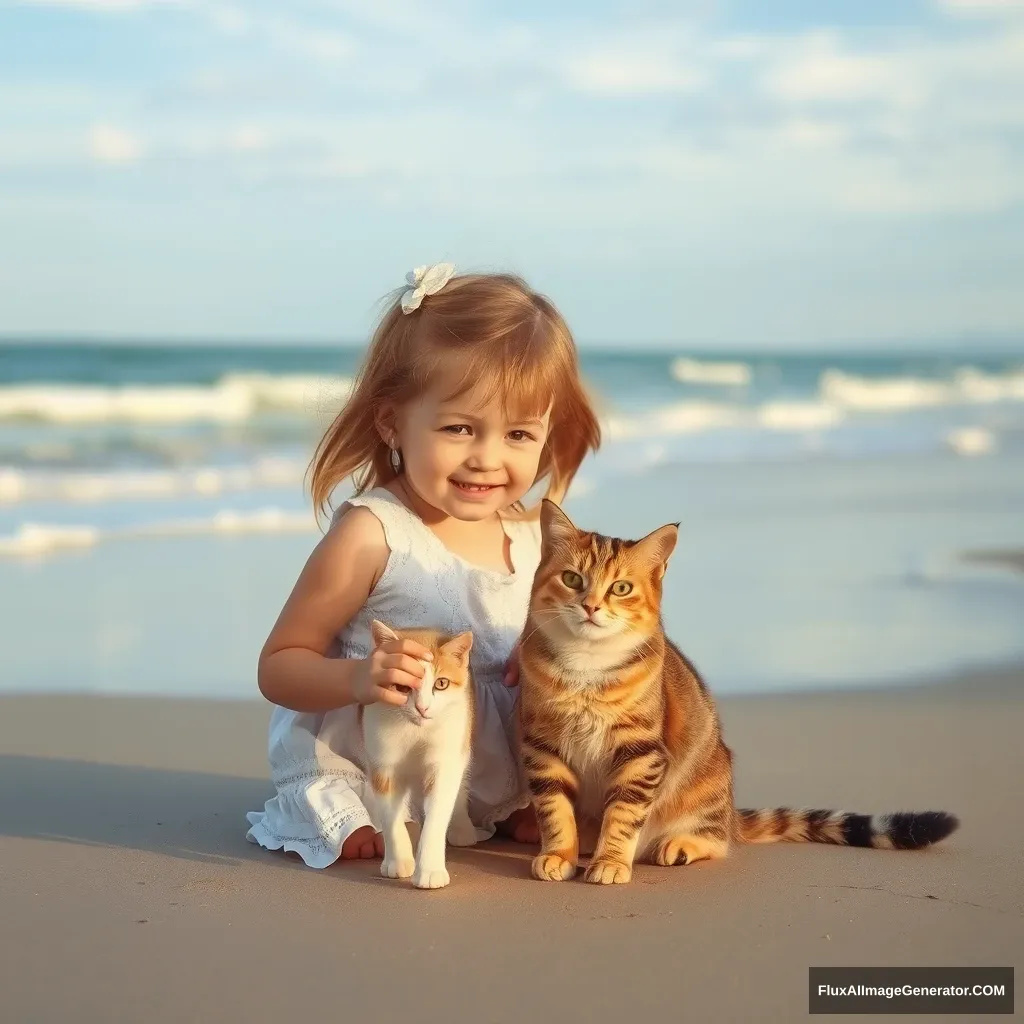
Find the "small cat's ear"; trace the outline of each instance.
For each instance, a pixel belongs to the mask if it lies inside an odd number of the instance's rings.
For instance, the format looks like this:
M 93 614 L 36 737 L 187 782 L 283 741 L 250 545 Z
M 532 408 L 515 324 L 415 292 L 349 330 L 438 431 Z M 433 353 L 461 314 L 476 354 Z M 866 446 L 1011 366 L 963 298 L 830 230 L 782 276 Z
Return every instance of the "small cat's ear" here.
M 637 544 L 634 550 L 644 558 L 663 567 L 666 565 L 677 543 L 679 523 L 665 525 L 642 538 Z
M 399 639 L 398 635 L 389 627 L 378 620 L 372 620 L 371 625 L 371 633 L 375 646 L 378 648 L 387 642 Z
M 540 518 L 542 535 L 545 549 L 556 543 L 568 541 L 579 532 L 573 523 L 557 504 L 549 499 L 542 499 Z
M 464 660 L 468 656 L 473 644 L 473 633 L 468 631 L 457 635 L 441 645 L 441 650 L 447 654 L 460 660 Z

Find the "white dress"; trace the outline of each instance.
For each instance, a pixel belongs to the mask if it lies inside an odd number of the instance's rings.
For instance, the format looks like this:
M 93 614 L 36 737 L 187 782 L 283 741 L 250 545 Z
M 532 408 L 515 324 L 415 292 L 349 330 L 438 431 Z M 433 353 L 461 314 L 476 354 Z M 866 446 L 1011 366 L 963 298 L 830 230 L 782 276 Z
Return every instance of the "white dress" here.
M 476 729 L 468 810 L 482 840 L 493 836 L 496 823 L 530 802 L 514 754 L 513 710 L 518 691 L 501 683 L 505 664 L 525 622 L 533 578 L 540 558 L 539 524 L 505 519 L 504 526 L 511 543 L 512 575 L 474 565 L 449 551 L 422 521 L 386 489 L 377 488 L 346 502 L 369 509 L 381 523 L 390 552 L 386 568 L 367 601 L 338 638 L 330 655 L 345 658 L 366 658 L 372 650 L 370 623 L 376 618 L 394 628 L 433 627 L 451 635 L 471 629 L 474 639 L 470 660 L 476 687 Z M 272 781 L 277 791 L 261 812 L 250 812 L 247 839 L 270 849 L 297 852 L 309 867 L 325 868 L 339 858 L 342 844 L 355 829 L 369 824 L 380 831 L 363 766 L 365 762 L 355 704 L 324 713 L 309 714 L 275 707 L 271 716 L 268 746 Z M 414 805 L 409 813 L 420 822 L 422 809 Z

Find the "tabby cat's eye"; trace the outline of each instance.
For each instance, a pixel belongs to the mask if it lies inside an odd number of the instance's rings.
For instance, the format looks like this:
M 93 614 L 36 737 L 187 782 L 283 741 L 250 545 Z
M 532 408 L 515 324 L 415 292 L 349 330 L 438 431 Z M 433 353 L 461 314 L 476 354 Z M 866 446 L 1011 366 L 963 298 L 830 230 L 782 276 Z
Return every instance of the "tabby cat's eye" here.
M 433 687 L 434 691 L 446 690 L 450 684 L 450 680 L 444 676 L 439 678 L 435 679 Z
M 577 591 L 582 590 L 584 581 L 580 574 L 571 570 L 567 570 L 562 573 L 561 578 L 563 583 L 571 589 Z
M 629 594 L 633 589 L 632 583 L 624 580 L 620 580 L 613 583 L 611 587 L 611 592 L 617 596 L 624 596 Z

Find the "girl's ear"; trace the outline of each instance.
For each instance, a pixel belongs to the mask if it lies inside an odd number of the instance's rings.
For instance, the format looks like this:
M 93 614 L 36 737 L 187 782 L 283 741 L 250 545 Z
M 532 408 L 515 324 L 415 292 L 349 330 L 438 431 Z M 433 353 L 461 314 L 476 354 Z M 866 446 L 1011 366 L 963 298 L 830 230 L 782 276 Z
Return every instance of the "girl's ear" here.
M 393 405 L 386 403 L 378 407 L 374 413 L 374 423 L 380 437 L 389 447 L 397 447 L 396 428 L 396 411 Z
M 371 634 L 376 648 L 380 647 L 387 642 L 399 639 L 398 635 L 389 627 L 378 620 L 372 620 L 371 625 Z

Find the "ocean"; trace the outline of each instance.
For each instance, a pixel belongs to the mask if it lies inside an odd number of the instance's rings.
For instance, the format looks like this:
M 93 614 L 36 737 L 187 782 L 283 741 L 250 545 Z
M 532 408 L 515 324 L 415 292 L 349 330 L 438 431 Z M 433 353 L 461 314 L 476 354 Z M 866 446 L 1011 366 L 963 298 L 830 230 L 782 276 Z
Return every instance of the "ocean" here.
M 1024 546 L 1024 355 L 1017 353 L 630 351 L 583 350 L 582 369 L 600 407 L 606 443 L 582 468 L 567 507 L 585 525 L 636 536 L 668 520 L 684 524 L 666 598 L 666 622 L 688 632 L 726 690 L 852 684 L 938 672 L 954 663 L 1001 661 L 1024 654 L 1024 588 L 1014 574 L 963 560 L 965 550 Z M 349 392 L 362 352 L 353 348 L 28 342 L 0 344 L 0 594 L 12 634 L 0 688 L 253 695 L 254 657 L 318 533 L 303 484 L 312 447 Z M 916 617 L 913 633 L 894 645 L 879 638 L 900 624 L 879 616 L 883 578 Z M 153 658 L 183 628 L 196 658 Z M 837 592 L 847 595 L 826 624 L 820 611 Z M 773 656 L 783 635 L 806 653 Z M 79 649 L 55 649 L 50 635 Z

